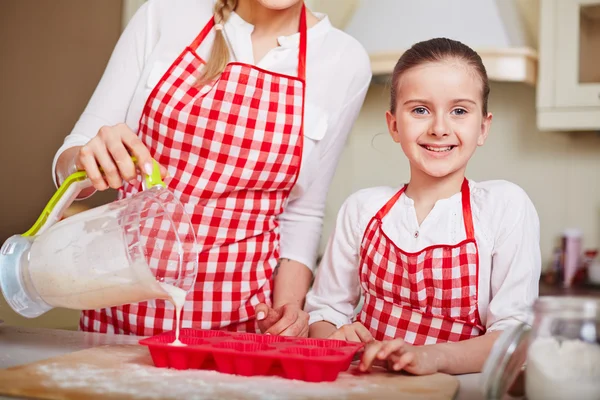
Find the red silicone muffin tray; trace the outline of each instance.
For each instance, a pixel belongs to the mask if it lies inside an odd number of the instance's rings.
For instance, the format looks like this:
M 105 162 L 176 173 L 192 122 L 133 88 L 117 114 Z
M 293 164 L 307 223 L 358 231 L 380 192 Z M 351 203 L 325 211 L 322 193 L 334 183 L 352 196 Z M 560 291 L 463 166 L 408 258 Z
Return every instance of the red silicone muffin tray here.
M 161 368 L 215 370 L 222 373 L 250 376 L 274 376 L 311 382 L 334 381 L 339 373 L 348 369 L 356 352 L 362 348 L 362 344 L 336 340 L 295 338 L 279 336 L 204 330 L 182 329 L 180 333 L 180 340 L 188 346 L 177 347 L 169 344 L 173 342 L 175 335 L 173 331 L 141 340 L 139 343 L 148 347 L 155 366 Z

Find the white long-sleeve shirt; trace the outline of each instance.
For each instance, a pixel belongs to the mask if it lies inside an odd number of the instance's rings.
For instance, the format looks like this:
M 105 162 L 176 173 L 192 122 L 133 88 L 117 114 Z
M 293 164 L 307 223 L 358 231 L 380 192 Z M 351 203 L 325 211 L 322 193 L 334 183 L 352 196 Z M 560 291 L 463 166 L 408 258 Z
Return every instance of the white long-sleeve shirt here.
M 356 40 L 332 26 L 326 15 L 316 14 L 320 21 L 308 30 L 304 132 L 305 136 L 301 170 L 284 212 L 280 217 L 281 235 L 281 257 L 296 260 L 313 269 L 319 242 L 327 192 L 346 139 L 363 103 L 371 78 L 370 62 L 367 53 Z M 101 80 L 85 110 L 55 156 L 52 172 L 56 170 L 57 158 L 68 148 L 85 144 L 96 135 L 101 127 L 124 122 L 136 132 L 143 107 L 150 92 L 164 73 L 185 47 L 191 43 L 212 16 L 213 0 L 149 0 L 135 14 L 117 44 Z M 256 65 L 261 68 L 283 74 L 297 76 L 299 34 L 278 38 L 280 46 L 272 50 L 256 63 L 253 57 L 251 35 L 254 27 L 233 12 L 224 27 L 238 61 Z M 208 59 L 215 34 L 214 29 L 197 50 L 199 57 Z
M 506 181 L 487 181 L 477 183 L 469 180 L 475 237 L 478 247 L 479 259 L 478 306 L 482 322 L 488 331 L 501 330 L 520 321 L 529 322 L 528 309 L 538 296 L 541 261 L 539 242 L 539 220 L 536 210 L 526 193 L 518 186 Z M 377 212 L 399 189 L 387 187 L 378 187 L 359 191 L 348 198 L 339 212 L 336 225 L 317 273 L 314 285 L 306 298 L 306 309 L 310 315 L 310 324 L 324 320 L 339 327 L 352 322 L 361 294 L 359 278 L 359 255 L 363 234 L 370 220 Z M 437 202 L 429 214 L 419 227 L 413 200 L 403 194 L 382 221 L 382 229 L 396 246 L 407 252 L 417 252 L 429 246 L 439 244 L 457 244 L 466 239 L 462 210 L 461 194 L 457 193 L 451 197 Z

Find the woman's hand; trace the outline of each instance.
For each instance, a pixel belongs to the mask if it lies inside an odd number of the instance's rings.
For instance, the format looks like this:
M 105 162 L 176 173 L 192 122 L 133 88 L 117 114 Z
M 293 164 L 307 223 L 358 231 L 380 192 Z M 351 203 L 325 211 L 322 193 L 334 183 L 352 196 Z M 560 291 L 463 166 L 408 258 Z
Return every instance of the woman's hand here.
M 427 375 L 439 372 L 439 356 L 431 346 L 415 346 L 408 344 L 403 339 L 396 339 L 391 341 L 373 341 L 366 345 L 359 367 L 361 371 L 367 371 L 372 365 L 384 362 L 389 370 L 394 371 L 405 371 L 415 375 Z
M 309 315 L 298 305 L 294 303 L 289 303 L 275 309 L 271 308 L 266 304 L 262 303 L 257 306 L 255 310 L 259 328 L 262 333 L 274 335 L 308 337 L 309 327 L 308 323 L 309 319 Z
M 119 124 L 114 126 L 105 126 L 101 128 L 96 136 L 85 145 L 79 149 L 75 157 L 75 165 L 78 170 L 85 170 L 95 189 L 104 191 L 110 187 L 116 189 L 122 186 L 123 180 L 134 183 L 138 175 L 137 168 L 130 157 L 136 156 L 140 170 L 147 175 L 152 174 L 152 164 L 153 160 L 148 149 L 133 131 L 125 124 Z M 161 166 L 161 177 L 166 177 L 167 173 L 166 168 Z
M 341 327 L 328 337 L 328 339 L 332 339 L 348 341 L 352 342 L 367 343 L 372 342 L 374 339 L 370 332 L 362 323 L 358 322 L 351 323 L 353 324 L 344 325 Z

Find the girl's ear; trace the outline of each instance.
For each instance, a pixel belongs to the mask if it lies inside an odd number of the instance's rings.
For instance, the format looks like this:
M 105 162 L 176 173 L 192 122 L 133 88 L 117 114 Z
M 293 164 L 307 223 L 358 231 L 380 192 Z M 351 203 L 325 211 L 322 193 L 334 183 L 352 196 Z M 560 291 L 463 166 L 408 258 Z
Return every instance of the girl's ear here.
M 478 138 L 477 142 L 478 146 L 483 146 L 488 137 L 491 126 L 492 120 L 492 113 L 488 113 L 487 115 L 483 117 L 481 128 L 481 133 Z
M 396 117 L 390 112 L 392 111 L 387 111 L 386 114 L 386 120 L 388 128 L 388 130 L 392 138 L 396 143 L 400 143 L 400 136 L 398 132 L 397 122 Z

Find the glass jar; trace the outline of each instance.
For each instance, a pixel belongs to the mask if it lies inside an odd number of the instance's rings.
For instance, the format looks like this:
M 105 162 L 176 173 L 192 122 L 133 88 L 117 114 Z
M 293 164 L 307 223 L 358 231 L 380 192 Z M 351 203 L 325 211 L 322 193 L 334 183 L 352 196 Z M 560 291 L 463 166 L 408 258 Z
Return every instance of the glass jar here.
M 565 399 L 600 400 L 600 299 L 588 297 L 540 297 L 533 306 L 534 321 L 531 327 L 527 324 L 523 323 L 503 332 L 495 344 L 484 366 L 482 374 L 482 385 L 486 400 L 501 400 L 512 388 L 514 396 L 515 383 L 520 375 L 524 373 L 524 393 L 529 400 L 561 400 Z

